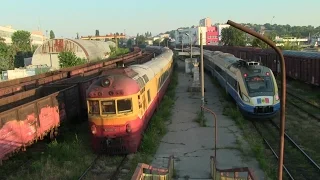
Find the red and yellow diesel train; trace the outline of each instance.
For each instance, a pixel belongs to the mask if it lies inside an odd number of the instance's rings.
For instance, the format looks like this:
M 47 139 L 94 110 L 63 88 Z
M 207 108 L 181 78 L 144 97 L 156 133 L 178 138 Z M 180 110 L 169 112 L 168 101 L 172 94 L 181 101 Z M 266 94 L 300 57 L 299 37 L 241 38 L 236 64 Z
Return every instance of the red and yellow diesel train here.
M 123 154 L 136 152 L 141 142 L 142 135 L 148 124 L 155 110 L 159 105 L 163 97 L 168 86 L 173 69 L 173 52 L 169 48 L 150 46 L 146 50 L 156 51 L 160 54 L 148 62 L 140 65 L 134 65 L 124 68 L 109 70 L 103 73 L 100 78 L 93 82 L 87 91 L 88 118 L 92 136 L 92 144 L 94 152 L 105 152 L 111 154 Z

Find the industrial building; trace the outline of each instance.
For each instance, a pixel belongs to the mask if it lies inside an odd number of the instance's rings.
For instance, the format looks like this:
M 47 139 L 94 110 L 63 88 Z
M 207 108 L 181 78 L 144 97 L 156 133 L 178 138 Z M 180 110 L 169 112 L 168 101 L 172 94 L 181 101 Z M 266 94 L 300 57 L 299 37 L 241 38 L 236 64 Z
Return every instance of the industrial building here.
M 115 43 L 111 41 L 106 41 L 108 42 L 90 40 L 72 39 L 50 39 L 37 48 L 34 53 L 32 59 L 32 65 L 45 65 L 49 66 L 53 70 L 60 69 L 59 63 L 58 54 L 63 51 L 70 51 L 75 53 L 77 57 L 86 59 L 88 63 L 89 62 L 108 58 L 111 51 L 109 46 L 115 47 Z

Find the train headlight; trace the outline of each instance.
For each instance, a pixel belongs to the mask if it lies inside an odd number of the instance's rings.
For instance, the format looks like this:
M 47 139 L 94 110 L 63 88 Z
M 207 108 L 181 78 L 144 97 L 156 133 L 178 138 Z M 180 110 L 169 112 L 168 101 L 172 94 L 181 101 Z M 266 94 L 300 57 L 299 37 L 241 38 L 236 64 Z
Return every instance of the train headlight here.
M 91 131 L 94 136 L 97 132 L 96 126 L 94 125 L 91 126 Z
M 242 99 L 246 102 L 250 102 L 250 100 L 246 95 L 242 94 Z
M 277 101 L 281 100 L 279 98 L 279 95 L 277 93 L 275 96 L 275 100 Z
M 132 125 L 128 124 L 126 126 L 126 132 L 129 133 L 132 131 L 131 126 Z
M 104 87 L 108 87 L 110 84 L 110 80 L 107 78 L 101 80 L 101 85 Z

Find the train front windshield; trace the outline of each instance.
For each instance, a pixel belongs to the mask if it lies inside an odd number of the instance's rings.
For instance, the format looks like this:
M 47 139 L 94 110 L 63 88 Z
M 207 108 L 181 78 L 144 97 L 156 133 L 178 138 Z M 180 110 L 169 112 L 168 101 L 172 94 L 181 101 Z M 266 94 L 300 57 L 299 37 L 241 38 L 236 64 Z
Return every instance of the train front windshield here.
M 273 95 L 274 90 L 273 85 L 272 78 L 269 76 L 251 76 L 253 77 L 248 77 L 245 79 L 247 86 L 248 91 L 250 96 L 267 95 Z

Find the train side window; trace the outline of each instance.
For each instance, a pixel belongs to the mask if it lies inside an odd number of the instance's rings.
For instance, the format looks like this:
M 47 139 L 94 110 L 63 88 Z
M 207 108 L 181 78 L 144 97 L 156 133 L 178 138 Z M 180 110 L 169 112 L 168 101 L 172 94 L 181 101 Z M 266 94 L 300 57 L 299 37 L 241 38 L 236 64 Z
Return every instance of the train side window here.
M 150 90 L 147 91 L 148 97 L 148 102 L 149 104 L 151 100 L 150 91 Z
M 89 112 L 89 114 L 100 114 L 99 105 L 99 101 L 95 100 L 93 101 L 88 101 L 89 107 L 88 106 Z
M 132 111 L 132 103 L 131 99 L 120 99 L 122 100 L 117 100 L 117 105 L 118 113 L 124 113 Z
M 110 100 L 108 101 L 103 101 L 101 102 L 102 108 L 102 114 L 114 114 L 116 113 L 115 104 L 115 100 Z

